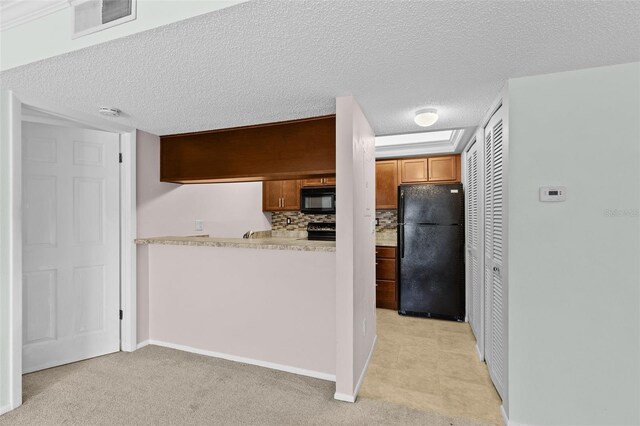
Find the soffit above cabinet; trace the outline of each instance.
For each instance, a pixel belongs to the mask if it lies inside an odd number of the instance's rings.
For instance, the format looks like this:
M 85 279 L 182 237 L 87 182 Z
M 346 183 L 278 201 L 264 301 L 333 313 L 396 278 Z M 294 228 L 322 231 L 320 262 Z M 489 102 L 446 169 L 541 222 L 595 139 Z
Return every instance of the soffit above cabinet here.
M 330 115 L 299 120 L 193 133 L 161 136 L 160 180 L 164 182 L 185 183 L 207 183 L 261 181 L 289 179 L 298 179 L 327 176 L 335 174 L 336 167 L 335 138 L 335 115 Z

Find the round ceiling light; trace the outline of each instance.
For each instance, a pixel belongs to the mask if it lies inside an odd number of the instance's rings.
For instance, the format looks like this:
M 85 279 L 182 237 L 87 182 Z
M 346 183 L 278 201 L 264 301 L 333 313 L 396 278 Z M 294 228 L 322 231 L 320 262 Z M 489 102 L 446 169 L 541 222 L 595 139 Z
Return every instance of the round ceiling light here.
M 437 109 L 433 109 L 424 109 L 417 111 L 414 120 L 416 124 L 422 127 L 428 127 L 436 123 L 438 119 Z
M 111 107 L 100 107 L 98 111 L 99 111 L 100 114 L 108 116 L 116 117 L 120 115 L 121 111 L 119 109 Z

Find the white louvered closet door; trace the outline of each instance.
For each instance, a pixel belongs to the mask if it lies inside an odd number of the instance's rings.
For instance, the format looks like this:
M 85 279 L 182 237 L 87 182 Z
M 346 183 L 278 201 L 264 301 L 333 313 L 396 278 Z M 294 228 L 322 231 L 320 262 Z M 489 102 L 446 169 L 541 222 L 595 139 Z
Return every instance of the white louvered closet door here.
M 483 225 L 482 184 L 483 180 L 482 171 L 482 154 L 483 140 L 476 140 L 467 152 L 466 159 L 467 186 L 466 190 L 467 198 L 467 277 L 470 291 L 469 316 L 469 321 L 477 342 L 478 351 L 482 360 L 484 356 L 484 318 L 483 253 Z
M 506 242 L 505 221 L 505 205 L 504 198 L 506 186 L 504 168 L 505 163 L 504 112 L 502 107 L 492 117 L 485 129 L 485 312 L 485 356 L 491 377 L 502 399 L 506 398 L 507 380 L 507 309 L 505 247 Z

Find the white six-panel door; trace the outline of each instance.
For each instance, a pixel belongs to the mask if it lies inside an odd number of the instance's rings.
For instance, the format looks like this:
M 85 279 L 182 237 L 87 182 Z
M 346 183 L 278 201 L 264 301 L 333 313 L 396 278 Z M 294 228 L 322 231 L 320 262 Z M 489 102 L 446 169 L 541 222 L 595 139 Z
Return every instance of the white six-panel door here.
M 23 372 L 29 372 L 118 351 L 119 347 L 119 135 L 106 132 L 24 122 L 23 130 Z
M 484 228 L 483 183 L 483 166 L 482 161 L 483 139 L 475 141 L 466 153 L 467 211 L 467 274 L 468 288 L 470 292 L 469 303 L 469 321 L 476 340 L 480 358 L 484 360 L 484 276 L 483 271 L 484 259 L 483 232 Z

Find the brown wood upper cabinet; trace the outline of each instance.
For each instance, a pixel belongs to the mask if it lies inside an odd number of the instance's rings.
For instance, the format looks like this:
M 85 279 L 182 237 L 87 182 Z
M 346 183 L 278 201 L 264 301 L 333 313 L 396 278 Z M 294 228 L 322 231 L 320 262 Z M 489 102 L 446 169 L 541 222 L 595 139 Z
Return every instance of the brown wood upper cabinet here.
M 397 209 L 397 204 L 398 169 L 398 160 L 382 160 L 376 162 L 376 209 Z
M 428 182 L 460 181 L 460 156 L 446 156 L 444 157 L 431 157 L 427 158 L 428 167 Z
M 335 137 L 335 115 L 298 120 L 185 134 L 162 136 L 160 144 L 160 180 L 164 182 L 187 183 L 201 183 L 288 180 L 331 176 L 336 170 Z
M 336 184 L 336 180 L 335 176 L 331 177 L 319 178 L 307 179 L 303 179 L 302 182 L 302 186 L 305 187 L 328 186 L 335 186 Z
M 404 159 L 399 161 L 400 165 L 401 173 L 401 182 L 403 183 L 424 182 L 428 181 L 428 163 L 426 158 L 417 158 L 415 159 Z
M 400 174 L 400 183 L 417 183 L 460 182 L 460 155 L 450 155 L 448 156 L 443 156 L 403 159 L 399 160 Z
M 439 156 L 418 158 L 408 158 L 376 161 L 376 209 L 397 209 L 397 186 L 402 183 L 441 183 L 460 182 L 460 155 Z
M 263 211 L 300 211 L 300 196 L 301 180 L 284 180 L 282 181 L 267 181 L 263 182 Z

